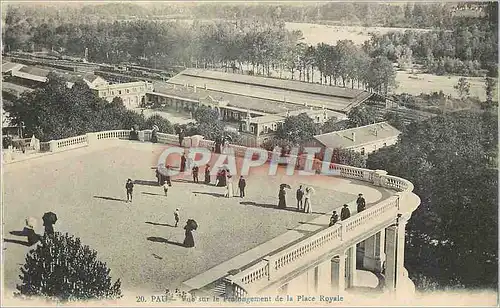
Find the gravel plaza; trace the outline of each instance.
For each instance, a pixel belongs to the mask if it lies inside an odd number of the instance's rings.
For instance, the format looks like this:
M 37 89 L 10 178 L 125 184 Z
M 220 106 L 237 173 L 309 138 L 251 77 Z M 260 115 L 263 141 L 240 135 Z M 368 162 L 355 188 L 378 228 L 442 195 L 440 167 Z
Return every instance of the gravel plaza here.
M 347 203 L 353 205 L 359 191 L 365 194 L 368 205 L 386 197 L 389 192 L 384 189 L 367 186 L 353 180 L 321 176 L 287 176 L 281 169 L 276 176 L 268 176 L 266 167 L 253 169 L 247 179 L 246 198 L 237 198 L 237 175 L 234 180 L 235 198 L 224 198 L 225 188 L 192 183 L 192 177 L 175 178 L 166 198 L 162 188 L 157 186 L 153 168 L 165 145 L 128 141 L 114 140 L 97 147 L 87 147 L 46 156 L 5 166 L 3 177 L 4 192 L 3 223 L 4 238 L 8 240 L 26 240 L 8 232 L 23 230 L 25 217 L 31 216 L 37 218 L 38 224 L 35 229 L 39 234 L 43 233 L 41 216 L 49 210 L 59 215 L 55 230 L 72 234 L 98 252 L 98 259 L 107 263 L 113 279 L 121 278 L 123 293 L 158 292 L 178 287 L 184 282 L 198 275 L 211 270 L 235 257 L 277 238 L 289 234 L 290 241 L 307 236 L 328 226 L 329 213 Z M 31 248 L 7 240 L 3 248 L 5 292 L 14 291 L 25 255 Z M 313 214 L 307 214 L 296 211 L 295 191 L 299 184 L 308 184 L 316 189 L 312 198 Z M 195 248 L 182 247 L 184 236 L 183 226 L 188 218 L 195 219 L 200 227 L 194 232 Z M 287 193 L 287 210 L 276 209 L 280 183 L 288 183 L 292 188 Z M 136 181 L 133 202 L 127 204 L 124 185 L 128 177 Z M 175 229 L 173 213 L 176 208 L 180 208 L 180 225 Z M 175 167 L 179 165 L 179 157 L 173 156 L 169 159 Z M 200 167 L 200 182 L 203 182 L 203 167 Z M 210 280 L 211 274 L 202 278 Z M 321 223 L 310 223 L 319 219 Z M 270 243 L 268 249 L 274 249 Z

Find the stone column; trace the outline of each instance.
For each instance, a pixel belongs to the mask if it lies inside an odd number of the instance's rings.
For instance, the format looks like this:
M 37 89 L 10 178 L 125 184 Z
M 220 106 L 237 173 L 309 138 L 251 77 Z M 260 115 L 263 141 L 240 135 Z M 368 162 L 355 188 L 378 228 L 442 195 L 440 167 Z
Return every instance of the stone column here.
M 383 263 L 385 260 L 384 245 L 385 247 L 385 228 L 374 235 L 364 241 L 365 245 L 364 246 L 364 251 L 363 266 L 365 269 L 377 272 L 381 272 Z
M 342 254 L 342 255 L 334 257 L 331 261 L 331 281 L 333 294 L 338 293 L 343 293 L 345 290 L 345 275 L 346 267 L 345 269 L 346 259 L 344 254 Z
M 318 287 L 317 289 L 320 294 L 322 293 L 329 294 L 331 291 L 332 285 L 331 287 L 332 281 L 332 263 L 331 259 L 329 259 L 318 265 L 317 270 L 317 280 L 316 284 Z
M 306 272 L 307 278 L 307 295 L 313 295 L 315 294 L 317 290 L 316 286 L 317 278 L 316 280 L 317 272 L 317 267 L 315 267 Z
M 356 275 L 356 245 L 352 245 L 347 251 L 347 279 L 346 283 L 348 288 L 352 287 L 355 285 Z
M 404 276 L 404 259 L 405 237 L 405 232 L 406 220 L 399 219 L 399 223 L 391 226 L 386 229 L 387 236 L 386 239 L 386 259 L 385 276 L 386 288 L 390 291 L 396 292 L 401 287 Z

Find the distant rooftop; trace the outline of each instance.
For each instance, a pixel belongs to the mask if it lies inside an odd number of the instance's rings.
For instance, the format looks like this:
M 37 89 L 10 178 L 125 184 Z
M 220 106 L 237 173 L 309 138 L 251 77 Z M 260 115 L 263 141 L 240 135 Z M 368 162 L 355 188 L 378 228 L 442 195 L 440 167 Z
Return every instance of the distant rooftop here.
M 2 73 L 6 73 L 14 70 L 18 70 L 25 66 L 22 64 L 10 62 L 3 62 L 2 65 Z
M 283 102 L 278 102 L 270 100 L 257 98 L 253 98 L 236 94 L 227 93 L 211 90 L 206 90 L 202 87 L 196 87 L 196 93 L 193 86 L 187 88 L 183 85 L 177 85 L 161 82 L 154 83 L 154 92 L 166 95 L 185 98 L 200 101 L 206 100 L 210 96 L 213 100 L 226 102 L 228 107 L 233 107 L 266 113 L 273 114 L 284 112 L 288 110 L 294 110 L 303 109 L 304 107 L 299 105 Z
M 386 122 L 381 122 L 364 126 L 314 136 L 315 139 L 325 146 L 331 148 L 348 148 L 370 143 L 375 141 L 398 136 L 401 132 Z M 355 137 L 353 138 L 353 132 Z
M 328 109 L 346 113 L 352 108 L 358 105 L 371 96 L 371 93 L 361 90 L 309 83 L 300 81 L 243 75 L 197 69 L 186 69 L 177 75 L 166 81 L 171 84 L 195 86 L 202 89 L 206 86 L 208 90 L 224 93 L 233 94 L 256 99 L 258 98 L 268 100 L 272 102 L 282 102 L 296 105 L 307 106 L 324 107 Z

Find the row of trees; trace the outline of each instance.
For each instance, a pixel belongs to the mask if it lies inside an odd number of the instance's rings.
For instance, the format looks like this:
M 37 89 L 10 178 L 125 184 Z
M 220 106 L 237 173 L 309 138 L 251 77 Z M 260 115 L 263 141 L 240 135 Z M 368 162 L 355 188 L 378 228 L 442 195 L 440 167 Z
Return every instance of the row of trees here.
M 300 80 L 313 82 L 315 72 L 319 71 L 321 83 L 348 86 L 369 89 L 385 93 L 395 85 L 395 74 L 391 63 L 385 55 L 370 54 L 349 40 L 341 40 L 335 45 L 319 44 L 315 46 L 309 46 L 301 42 L 302 36 L 301 31 L 288 31 L 282 22 L 265 23 L 256 21 L 222 22 L 204 22 L 196 21 L 192 24 L 181 22 L 159 22 L 141 21 L 88 24 L 64 24 L 57 27 L 46 23 L 37 26 L 29 24 L 27 19 L 22 19 L 20 14 L 13 11 L 7 15 L 7 29 L 4 38 L 7 50 L 38 48 L 62 50 L 68 54 L 82 56 L 87 47 L 90 61 L 112 63 L 137 62 L 157 68 L 169 68 L 178 64 L 199 67 L 223 67 L 240 72 L 249 70 L 251 74 L 271 75 L 274 70 L 279 71 L 280 76 L 284 73 L 290 73 L 293 79 L 297 72 Z
M 34 135 L 42 141 L 56 140 L 80 135 L 91 132 L 120 129 L 130 129 L 135 126 L 141 129 L 150 129 L 154 125 L 159 126 L 161 132 L 174 133 L 173 127 L 169 121 L 157 115 L 153 115 L 147 119 L 135 112 L 126 109 L 121 98 L 116 98 L 110 103 L 96 96 L 83 81 L 75 83 L 71 90 L 67 88 L 65 81 L 54 74 L 49 74 L 48 82 L 41 87 L 31 92 L 24 92 L 19 98 L 14 100 L 9 104 L 4 104 L 3 108 L 8 112 L 13 125 L 18 125 L 23 121 L 25 126 L 24 134 L 28 136 Z
M 197 19 L 217 19 L 238 20 L 259 18 L 265 20 L 272 20 L 279 19 L 290 22 L 320 22 L 341 23 L 345 25 L 379 26 L 392 27 L 429 28 L 445 28 L 452 29 L 454 17 L 452 13 L 460 4 L 454 3 L 409 3 L 403 4 L 337 2 L 333 3 L 272 4 L 264 3 L 194 3 L 152 3 L 139 5 L 130 3 L 118 4 L 109 3 L 105 4 L 89 4 L 77 6 L 59 3 L 57 5 L 21 6 L 26 11 L 34 18 L 58 24 L 70 21 L 89 22 L 106 19 L 108 20 L 141 18 L 145 19 L 174 18 Z M 10 4 L 9 8 L 15 6 Z
M 425 31 L 418 31 L 392 32 L 382 35 L 373 36 L 371 40 L 365 43 L 365 48 L 371 56 L 384 55 L 392 61 L 408 65 L 413 61 L 423 64 L 429 72 L 441 75 L 450 74 L 477 76 L 485 74 L 480 70 L 487 70 L 490 76 L 497 77 L 498 49 L 498 31 L 497 27 L 498 17 L 493 15 L 494 20 L 490 21 L 488 15 L 483 18 L 479 18 L 474 21 L 464 22 L 457 22 L 453 30 Z M 495 2 L 488 7 L 491 12 L 498 9 Z

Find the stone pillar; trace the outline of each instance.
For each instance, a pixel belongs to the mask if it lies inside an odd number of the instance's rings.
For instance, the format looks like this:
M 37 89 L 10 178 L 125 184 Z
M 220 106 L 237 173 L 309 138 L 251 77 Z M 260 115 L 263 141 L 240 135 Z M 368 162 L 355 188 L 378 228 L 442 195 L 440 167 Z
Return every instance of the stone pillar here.
M 89 145 L 95 145 L 98 140 L 97 137 L 97 133 L 88 133 L 86 134 L 87 138 L 87 141 Z
M 193 135 L 195 136 L 191 136 L 191 146 L 193 147 L 197 147 L 199 146 L 199 142 L 204 139 L 204 137 L 200 135 Z
M 49 141 L 49 146 L 50 152 L 56 152 L 58 150 L 57 141 L 58 140 L 53 140 Z
M 331 282 L 333 294 L 338 293 L 343 293 L 345 290 L 345 269 L 346 259 L 344 254 L 340 255 L 331 259 Z
M 352 287 L 355 285 L 356 277 L 356 245 L 352 245 L 347 251 L 347 279 L 346 283 L 348 288 Z
M 399 290 L 402 285 L 405 271 L 404 266 L 405 231 L 406 220 L 399 219 L 399 223 L 391 226 L 386 229 L 387 236 L 386 239 L 386 255 L 385 278 L 386 287 L 389 291 L 396 292 Z
M 383 263 L 385 260 L 384 245 L 385 247 L 385 229 L 383 229 L 363 242 L 365 243 L 364 250 L 363 267 L 368 270 L 377 272 L 381 273 Z
M 373 172 L 373 178 L 372 176 L 373 184 L 376 186 L 382 186 L 383 184 L 382 177 L 385 175 L 387 175 L 387 171 L 381 170 L 376 170 L 374 171 Z
M 332 285 L 331 287 L 332 281 L 332 264 L 331 259 L 329 259 L 318 265 L 317 270 L 317 280 L 316 284 L 318 287 L 317 289 L 320 294 L 323 293 L 329 294 L 331 291 Z
M 139 141 L 144 142 L 145 140 L 145 133 L 142 129 L 141 131 L 138 131 L 138 137 Z

